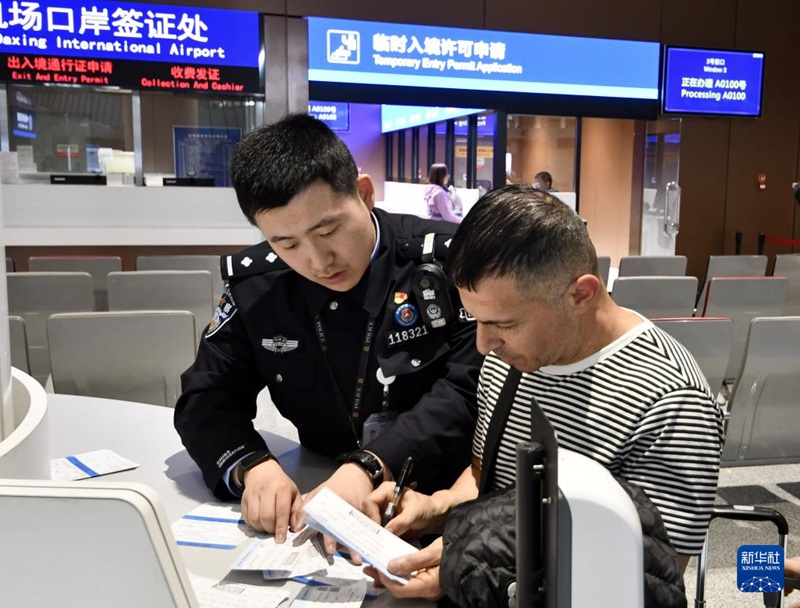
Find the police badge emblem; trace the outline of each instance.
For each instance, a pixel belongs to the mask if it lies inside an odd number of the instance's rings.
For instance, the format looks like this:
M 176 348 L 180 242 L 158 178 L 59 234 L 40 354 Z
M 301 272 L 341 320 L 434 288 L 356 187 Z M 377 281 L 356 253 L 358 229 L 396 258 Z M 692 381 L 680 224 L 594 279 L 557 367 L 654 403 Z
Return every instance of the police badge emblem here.
M 279 354 L 287 353 L 296 350 L 299 346 L 299 340 L 293 339 L 289 339 L 284 336 L 279 335 L 272 338 L 266 338 L 261 340 L 262 347 L 271 352 Z

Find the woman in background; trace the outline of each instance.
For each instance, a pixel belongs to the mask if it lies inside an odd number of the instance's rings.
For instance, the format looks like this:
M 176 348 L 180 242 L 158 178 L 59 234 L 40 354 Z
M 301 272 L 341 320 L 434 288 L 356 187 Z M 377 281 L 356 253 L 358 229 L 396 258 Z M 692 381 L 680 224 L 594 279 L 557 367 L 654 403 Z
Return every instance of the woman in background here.
M 428 214 L 428 218 L 436 220 L 442 220 L 460 224 L 462 218 L 456 213 L 452 203 L 446 185 L 449 177 L 448 167 L 444 164 L 438 163 L 431 165 L 428 178 L 429 184 L 425 191 L 425 199 L 427 204 Z

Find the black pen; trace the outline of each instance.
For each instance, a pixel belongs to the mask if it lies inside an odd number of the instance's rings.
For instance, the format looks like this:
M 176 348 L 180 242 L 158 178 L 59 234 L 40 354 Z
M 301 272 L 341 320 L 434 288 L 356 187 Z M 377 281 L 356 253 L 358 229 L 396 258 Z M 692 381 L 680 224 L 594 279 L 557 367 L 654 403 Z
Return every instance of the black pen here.
M 405 461 L 389 502 L 387 505 L 382 517 L 381 526 L 385 526 L 394 515 L 403 490 L 407 485 L 409 476 L 413 466 L 413 460 L 410 455 Z

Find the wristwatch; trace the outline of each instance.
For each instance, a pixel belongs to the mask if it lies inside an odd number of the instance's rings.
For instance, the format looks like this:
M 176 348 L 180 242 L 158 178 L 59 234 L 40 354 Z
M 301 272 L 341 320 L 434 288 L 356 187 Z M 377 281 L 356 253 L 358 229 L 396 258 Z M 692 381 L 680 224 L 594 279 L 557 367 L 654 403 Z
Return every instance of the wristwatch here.
M 266 448 L 252 452 L 240 460 L 234 468 L 232 479 L 233 484 L 237 486 L 240 490 L 244 490 L 245 486 L 244 479 L 244 475 L 247 471 L 268 460 L 276 458 Z
M 343 463 L 351 462 L 357 464 L 365 471 L 372 481 L 373 488 L 377 488 L 384 480 L 384 468 L 380 461 L 375 455 L 368 451 L 361 449 L 344 454 L 337 459 Z

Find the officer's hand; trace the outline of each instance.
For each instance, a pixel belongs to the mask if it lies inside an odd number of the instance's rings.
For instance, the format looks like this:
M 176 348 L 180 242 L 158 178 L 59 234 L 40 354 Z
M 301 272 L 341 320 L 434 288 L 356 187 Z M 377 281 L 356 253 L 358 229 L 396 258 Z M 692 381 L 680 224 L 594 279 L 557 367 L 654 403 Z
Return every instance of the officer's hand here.
M 386 525 L 386 529 L 399 536 L 416 537 L 426 533 L 437 531 L 446 517 L 446 512 L 441 509 L 438 502 L 433 497 L 405 488 L 402 493 L 393 517 Z M 373 520 L 380 523 L 383 514 L 395 488 L 395 482 L 385 482 L 366 497 L 362 505 L 362 511 Z
M 358 465 L 354 463 L 345 463 L 339 467 L 335 473 L 326 481 L 309 493 L 307 495 L 304 503 L 293 510 L 292 519 L 292 529 L 296 530 L 302 527 L 305 515 L 302 506 L 316 495 L 323 487 L 327 487 L 356 508 L 361 509 L 364 500 L 373 489 L 372 482 L 364 470 Z M 336 550 L 337 544 L 333 538 L 324 535 L 324 545 L 327 552 L 332 555 Z M 360 563 L 358 556 L 353 556 L 356 563 Z
M 441 598 L 444 594 L 440 584 L 439 569 L 443 548 L 442 539 L 440 538 L 416 553 L 393 559 L 388 564 L 388 570 L 394 574 L 403 575 L 409 575 L 414 574 L 405 585 L 396 582 L 390 579 L 371 566 L 365 568 L 364 572 L 375 579 L 376 583 L 389 589 L 392 594 L 400 598 L 415 597 L 433 601 Z
M 242 514 L 246 523 L 256 530 L 274 534 L 276 542 L 281 543 L 285 541 L 290 522 L 292 512 L 301 505 L 302 499 L 297 485 L 286 475 L 277 461 L 268 460 L 245 472 L 245 488 L 242 498 Z

